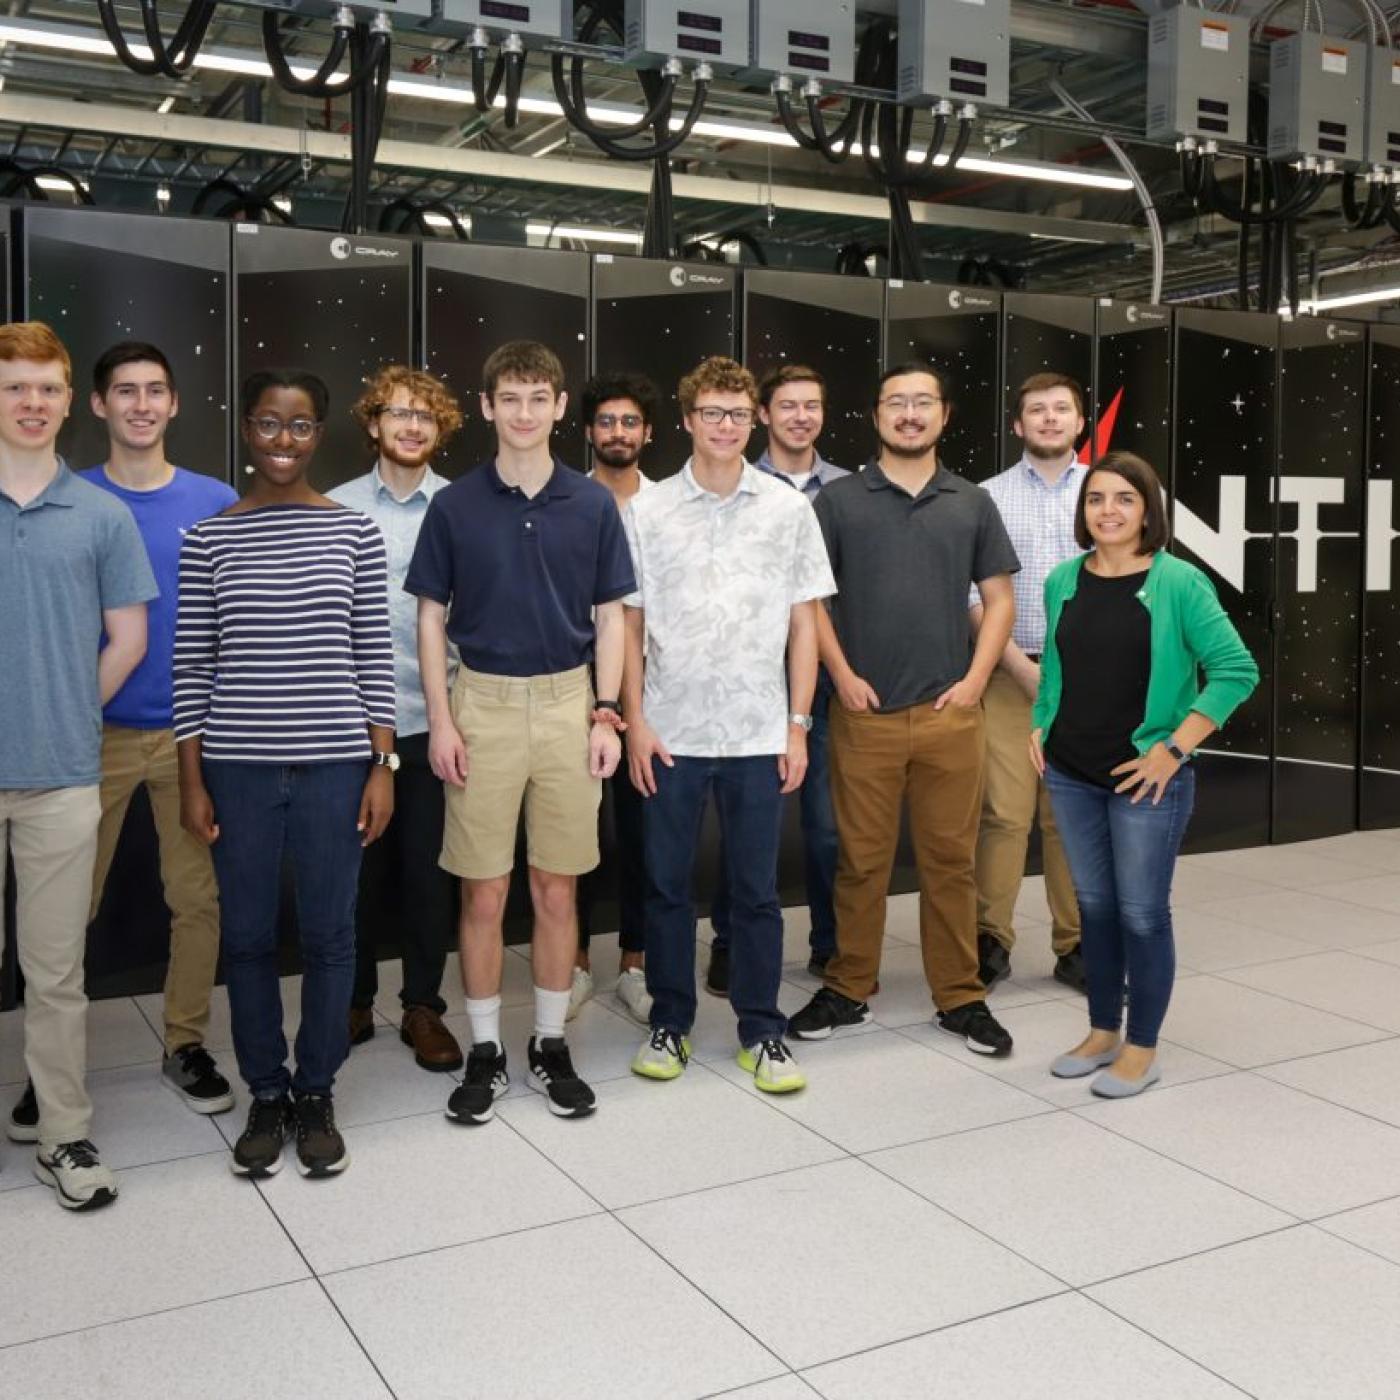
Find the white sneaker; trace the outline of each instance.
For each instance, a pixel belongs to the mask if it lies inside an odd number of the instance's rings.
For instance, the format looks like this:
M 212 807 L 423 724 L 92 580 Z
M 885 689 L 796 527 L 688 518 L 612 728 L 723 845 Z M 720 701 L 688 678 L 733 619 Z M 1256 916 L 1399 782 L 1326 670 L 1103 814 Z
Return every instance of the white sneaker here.
M 101 1164 L 94 1146 L 89 1140 L 77 1140 L 48 1149 L 40 1148 L 37 1152 L 33 1170 L 37 1179 L 55 1190 L 60 1205 L 69 1210 L 86 1210 L 99 1208 L 114 1201 L 118 1193 L 117 1181 L 113 1173 Z
M 574 1019 L 586 1001 L 594 996 L 594 980 L 590 971 L 576 966 L 573 971 L 566 1021 Z
M 649 1026 L 653 1000 L 646 987 L 645 972 L 639 968 L 626 968 L 620 974 L 615 993 L 632 1018 L 642 1026 Z

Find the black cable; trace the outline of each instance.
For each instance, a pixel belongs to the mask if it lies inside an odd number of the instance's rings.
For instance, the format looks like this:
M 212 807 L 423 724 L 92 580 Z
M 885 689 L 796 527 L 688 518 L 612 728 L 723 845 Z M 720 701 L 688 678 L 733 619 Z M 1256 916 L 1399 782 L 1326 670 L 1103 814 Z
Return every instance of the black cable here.
M 0 169 L 10 172 L 10 177 L 0 188 L 0 198 L 10 197 L 22 188 L 26 191 L 28 198 L 48 202 L 50 192 L 39 183 L 40 177 L 62 179 L 71 186 L 80 203 L 91 208 L 96 204 L 93 196 L 71 172 L 57 165 L 24 166 L 7 158 Z
M 505 83 L 506 101 L 504 115 L 504 124 L 507 129 L 514 129 L 519 123 L 519 107 L 524 75 L 525 55 L 523 50 L 506 52 Z
M 947 159 L 945 166 L 945 171 L 950 171 L 956 167 L 966 152 L 972 136 L 972 119 L 967 117 L 960 118 L 959 131 L 954 146 Z M 939 140 L 941 146 L 942 137 L 940 132 Z
M 381 209 L 376 228 L 380 233 L 404 233 L 411 222 L 424 237 L 438 237 L 434 226 L 428 222 L 427 215 L 435 213 L 448 221 L 454 237 L 460 241 L 470 241 L 470 233 L 455 211 L 441 200 L 417 201 L 405 196 L 399 196 Z M 404 216 L 395 223 L 395 215 Z
M 144 33 L 152 55 L 150 59 L 138 58 L 130 47 L 115 11 L 114 0 L 98 0 L 99 19 L 106 35 L 121 62 L 131 70 L 145 77 L 163 76 L 179 78 L 188 70 L 198 52 L 215 12 L 217 0 L 192 0 L 170 43 L 166 44 L 160 31 L 159 17 L 154 0 L 140 0 Z
M 697 72 L 690 104 L 680 128 L 668 134 L 675 83 L 674 75 L 649 75 L 660 84 L 642 120 L 610 131 L 596 124 L 587 114 L 586 101 L 576 102 L 564 80 L 562 56 L 555 54 L 552 63 L 555 94 L 567 120 L 605 154 L 620 160 L 644 161 L 663 158 L 679 147 L 688 138 L 703 110 L 709 90 L 709 79 Z M 638 135 L 649 127 L 656 133 L 656 139 L 649 145 L 640 147 L 624 144 L 625 135 Z M 575 67 L 575 91 L 582 97 L 581 59 L 575 58 L 570 61 Z
M 351 48 L 355 28 L 353 19 L 347 24 L 343 16 L 348 12 L 338 11 L 334 22 L 334 37 L 331 47 L 313 75 L 305 79 L 298 78 L 292 71 L 283 45 L 278 13 L 270 10 L 262 12 L 262 32 L 265 53 L 277 82 L 283 89 L 296 94 L 316 98 L 331 98 L 353 92 L 357 86 L 371 82 L 373 69 L 361 66 L 358 71 L 353 60 L 350 74 L 336 82 L 328 81 L 340 68 L 347 52 Z M 381 51 L 387 49 L 388 35 L 381 32 L 374 35 Z
M 791 105 L 790 88 L 775 83 L 772 89 L 779 118 L 788 133 L 802 150 L 822 152 L 823 148 L 815 136 L 805 131 L 797 120 Z M 815 100 L 808 98 L 809 104 Z

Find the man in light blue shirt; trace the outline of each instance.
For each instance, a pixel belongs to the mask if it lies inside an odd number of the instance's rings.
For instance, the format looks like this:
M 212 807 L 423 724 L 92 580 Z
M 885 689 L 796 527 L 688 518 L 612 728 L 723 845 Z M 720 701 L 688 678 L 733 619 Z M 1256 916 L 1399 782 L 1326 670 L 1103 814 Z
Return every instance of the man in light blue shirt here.
M 461 425 L 462 416 L 454 395 L 435 377 L 397 364 L 381 368 L 352 409 L 378 459 L 368 473 L 328 492 L 330 498 L 373 519 L 383 534 L 387 551 L 390 618 L 395 663 L 397 772 L 394 819 L 382 840 L 365 849 L 357 906 L 357 968 L 349 1030 L 351 1046 L 370 1040 L 375 1030 L 373 1005 L 378 989 L 374 931 L 391 907 L 403 961 L 401 1040 L 413 1049 L 417 1064 L 430 1071 L 451 1071 L 463 1064 L 460 1047 L 441 1019 L 447 1005 L 440 994 L 446 955 L 455 931 L 454 881 L 438 864 L 444 825 L 444 793 L 428 762 L 428 722 L 418 663 L 417 600 L 402 588 L 431 498 L 450 482 L 432 470 L 429 462 Z
M 1070 376 L 1046 371 L 1031 376 L 1020 386 L 1014 429 L 1025 445 L 1021 461 L 983 484 L 999 510 L 1022 567 L 1013 578 L 1016 618 L 1011 639 L 984 695 L 987 746 L 983 806 L 976 855 L 980 979 L 987 988 L 1010 973 L 1010 952 L 1015 943 L 1014 910 L 1023 877 L 1030 831 L 1039 813 L 1056 980 L 1084 992 L 1078 909 L 1066 860 L 1054 825 L 1048 797 L 1027 756 L 1031 704 L 1037 691 L 1046 627 L 1043 593 L 1046 576 L 1057 564 L 1081 552 L 1074 538 L 1075 511 L 1086 467 L 1076 461 L 1076 444 L 1084 428 L 1082 389 Z M 981 609 L 975 597 L 970 601 L 974 625 L 980 620 Z

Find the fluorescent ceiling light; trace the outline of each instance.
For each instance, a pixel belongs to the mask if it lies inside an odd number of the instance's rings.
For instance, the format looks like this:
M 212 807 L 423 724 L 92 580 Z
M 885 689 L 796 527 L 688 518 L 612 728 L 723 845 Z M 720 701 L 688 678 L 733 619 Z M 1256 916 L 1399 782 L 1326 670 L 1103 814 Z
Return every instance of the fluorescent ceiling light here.
M 76 194 L 74 185 L 68 180 L 54 176 L 38 176 L 36 182 L 39 187 L 46 190 L 71 194 Z M 87 188 L 86 182 L 79 181 L 83 188 Z
M 1360 305 L 1378 303 L 1400 298 L 1400 286 L 1321 298 L 1314 301 L 1301 301 L 1299 310 L 1311 313 Z
M 166 115 L 173 109 L 176 99 L 174 95 L 169 95 L 161 101 L 156 110 L 158 115 Z
M 545 240 L 555 238 L 621 244 L 639 247 L 644 239 L 640 232 L 611 228 L 594 228 L 560 225 L 532 221 L 526 224 L 527 237 Z

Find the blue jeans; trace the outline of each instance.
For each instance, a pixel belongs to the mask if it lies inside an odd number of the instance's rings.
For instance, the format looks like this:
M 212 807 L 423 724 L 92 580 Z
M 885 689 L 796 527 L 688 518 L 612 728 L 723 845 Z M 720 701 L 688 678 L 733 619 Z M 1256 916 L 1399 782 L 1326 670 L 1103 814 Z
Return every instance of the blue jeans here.
M 805 887 L 811 927 L 809 941 L 812 954 L 829 958 L 837 950 L 833 895 L 838 852 L 838 839 L 830 789 L 828 758 L 828 715 L 831 690 L 820 684 L 812 708 L 813 726 L 808 736 L 808 770 L 799 793 L 804 854 Z M 720 863 L 710 914 L 717 947 L 728 947 L 730 939 L 730 898 L 727 872 L 726 835 L 721 828 Z
M 288 1092 L 330 1094 L 336 1072 L 348 1054 L 348 1020 L 356 969 L 355 911 L 362 852 L 356 821 L 369 766 L 364 760 L 291 765 L 207 760 L 203 772 L 221 834 L 211 849 L 220 892 L 222 958 L 230 1005 L 235 1052 L 242 1077 L 255 1097 L 272 1099 Z M 288 1074 L 277 952 L 280 875 L 284 853 L 289 856 L 294 876 L 303 973 L 295 1075 Z
M 1195 772 L 1188 764 L 1179 770 L 1156 807 L 1147 797 L 1134 806 L 1129 797 L 1071 777 L 1047 763 L 1046 782 L 1080 908 L 1082 927 L 1081 942 L 1092 1028 L 1116 1033 L 1121 1026 L 1126 977 L 1128 1010 L 1127 1039 L 1134 1046 L 1155 1047 L 1170 998 L 1176 968 L 1169 897 L 1175 861 L 1194 805 Z
M 743 1045 L 785 1034 L 786 1020 L 776 1006 L 782 966 L 783 924 L 775 883 L 782 804 L 776 755 L 736 758 L 676 757 L 672 769 L 657 761 L 653 765 L 657 792 L 643 801 L 644 845 L 648 878 L 646 968 L 647 986 L 654 999 L 651 1026 L 686 1034 L 694 1022 L 697 1002 L 695 964 L 696 920 L 692 883 L 704 809 L 711 788 L 726 837 L 726 861 L 731 904 L 732 961 L 729 994 Z

